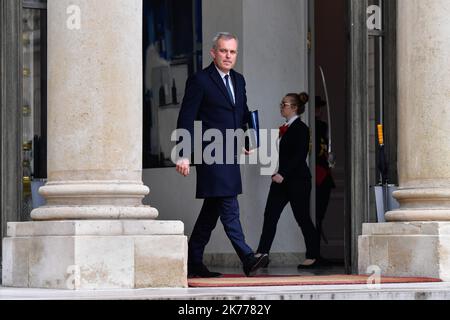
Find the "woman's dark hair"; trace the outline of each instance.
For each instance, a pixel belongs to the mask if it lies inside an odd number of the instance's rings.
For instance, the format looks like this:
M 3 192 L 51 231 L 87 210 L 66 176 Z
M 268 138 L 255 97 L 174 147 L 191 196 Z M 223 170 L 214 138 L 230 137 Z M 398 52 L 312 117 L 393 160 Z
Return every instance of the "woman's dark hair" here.
M 309 95 L 305 92 L 303 92 L 299 94 L 293 93 L 287 94 L 286 97 L 288 97 L 292 99 L 294 103 L 292 103 L 298 107 L 297 112 L 298 115 L 302 115 L 305 111 L 306 109 L 306 105 L 309 101 Z

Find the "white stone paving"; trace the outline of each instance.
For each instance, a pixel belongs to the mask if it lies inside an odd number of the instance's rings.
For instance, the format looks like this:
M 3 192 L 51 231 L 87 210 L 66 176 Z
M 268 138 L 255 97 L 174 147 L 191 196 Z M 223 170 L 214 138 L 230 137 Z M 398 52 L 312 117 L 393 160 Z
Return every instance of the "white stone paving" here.
M 225 300 L 313 300 L 420 300 L 424 299 L 443 300 L 450 300 L 450 283 L 425 283 L 423 284 L 393 284 L 383 285 L 378 289 L 370 289 L 365 285 L 317 286 L 258 287 L 190 289 L 150 289 L 128 290 L 86 291 L 44 290 L 38 289 L 20 289 L 0 287 L 0 300 L 162 300 L 202 300 L 206 299 Z
M 424 299 L 441 300 L 450 300 L 450 283 L 417 283 L 413 284 L 386 284 L 374 289 L 364 285 L 303 286 L 261 287 L 215 288 L 169 289 L 110 290 L 86 291 L 74 291 L 6 288 L 0 286 L 0 300 L 420 300 Z M 272 268 L 270 274 L 293 274 L 295 269 L 290 268 L 278 269 Z M 228 270 L 229 273 L 239 273 L 239 270 Z M 302 274 L 312 274 L 312 272 Z M 324 274 L 329 272 L 320 272 Z

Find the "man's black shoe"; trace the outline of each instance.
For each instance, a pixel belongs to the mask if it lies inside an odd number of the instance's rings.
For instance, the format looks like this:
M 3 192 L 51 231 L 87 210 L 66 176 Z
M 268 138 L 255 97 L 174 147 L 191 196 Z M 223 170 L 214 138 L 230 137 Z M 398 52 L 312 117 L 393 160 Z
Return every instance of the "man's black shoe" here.
M 213 272 L 209 271 L 207 267 L 203 264 L 199 265 L 189 265 L 188 268 L 188 278 L 215 278 L 222 277 L 222 274 L 217 272 Z
M 251 277 L 255 275 L 258 269 L 263 268 L 263 267 L 268 265 L 269 261 L 269 258 L 267 254 L 261 254 L 263 255 L 257 257 L 255 256 L 251 257 L 248 262 L 244 265 L 244 272 L 247 277 Z

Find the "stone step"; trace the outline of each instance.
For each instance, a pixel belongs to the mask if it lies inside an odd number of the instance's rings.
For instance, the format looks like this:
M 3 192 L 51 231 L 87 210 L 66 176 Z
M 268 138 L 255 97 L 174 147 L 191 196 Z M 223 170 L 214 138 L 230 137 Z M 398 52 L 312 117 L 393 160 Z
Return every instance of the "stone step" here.
M 55 299 L 62 300 L 180 300 L 298 300 L 450 300 L 450 283 L 422 283 L 420 284 L 390 284 L 382 285 L 378 288 L 370 288 L 366 285 L 311 286 L 231 288 L 183 289 L 156 289 L 122 290 L 82 291 L 28 289 L 17 289 L 0 287 L 0 300 L 5 299 L 30 299 L 51 300 Z

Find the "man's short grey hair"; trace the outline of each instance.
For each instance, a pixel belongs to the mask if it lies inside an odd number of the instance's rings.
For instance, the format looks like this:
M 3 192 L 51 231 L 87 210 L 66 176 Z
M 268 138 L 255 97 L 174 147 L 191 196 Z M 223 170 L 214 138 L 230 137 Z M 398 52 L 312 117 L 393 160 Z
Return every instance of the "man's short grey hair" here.
M 237 36 L 228 32 L 219 32 L 213 39 L 213 49 L 216 50 L 218 46 L 218 41 L 222 39 L 226 40 L 230 40 L 234 39 L 235 40 L 239 43 L 239 40 Z

